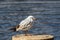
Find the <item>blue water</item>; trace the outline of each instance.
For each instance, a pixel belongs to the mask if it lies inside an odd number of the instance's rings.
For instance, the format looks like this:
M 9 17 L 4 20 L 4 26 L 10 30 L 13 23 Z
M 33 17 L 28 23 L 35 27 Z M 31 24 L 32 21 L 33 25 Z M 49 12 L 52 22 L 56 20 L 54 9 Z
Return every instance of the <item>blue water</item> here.
M 24 33 L 21 31 L 17 32 L 13 32 L 10 30 L 8 30 L 12 27 L 14 27 L 20 23 L 21 21 L 22 20 L 28 16 L 31 15 L 35 16 L 37 19 L 34 23 L 33 27 L 29 30 L 29 33 L 36 34 L 50 34 L 55 36 L 54 39 L 56 40 L 60 40 L 60 3 L 19 3 L 21 2 L 15 3 L 9 3 L 5 2 L 4 4 L 4 2 L 0 4 L 0 40 L 11 40 L 11 37 L 14 35 Z

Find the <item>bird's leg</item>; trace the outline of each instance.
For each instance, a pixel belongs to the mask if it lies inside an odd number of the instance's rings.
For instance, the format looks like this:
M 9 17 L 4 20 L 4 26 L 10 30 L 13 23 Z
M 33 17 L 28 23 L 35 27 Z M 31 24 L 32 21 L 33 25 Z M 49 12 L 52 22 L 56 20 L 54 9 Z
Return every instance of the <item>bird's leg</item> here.
M 28 34 L 28 30 L 24 31 L 25 35 L 26 37 Z
M 32 36 L 32 34 L 29 34 L 27 29 L 25 32 L 24 30 L 25 36 Z

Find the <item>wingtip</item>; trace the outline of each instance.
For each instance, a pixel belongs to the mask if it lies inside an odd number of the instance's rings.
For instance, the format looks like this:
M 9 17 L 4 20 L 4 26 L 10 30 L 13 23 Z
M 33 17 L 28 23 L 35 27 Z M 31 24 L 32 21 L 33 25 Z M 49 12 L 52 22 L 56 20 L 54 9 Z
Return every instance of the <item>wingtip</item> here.
M 13 27 L 8 30 L 10 30 L 14 32 L 17 30 L 15 29 L 17 28 Z

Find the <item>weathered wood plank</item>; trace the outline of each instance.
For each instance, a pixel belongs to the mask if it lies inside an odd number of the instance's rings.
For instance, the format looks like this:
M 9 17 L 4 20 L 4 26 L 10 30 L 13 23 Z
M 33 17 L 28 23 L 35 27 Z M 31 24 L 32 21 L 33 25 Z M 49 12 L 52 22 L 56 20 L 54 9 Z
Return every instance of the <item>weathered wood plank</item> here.
M 27 36 L 21 35 L 15 35 L 17 36 L 12 36 L 12 40 L 54 40 L 54 37 L 51 35 L 35 35 L 29 36 L 31 35 Z

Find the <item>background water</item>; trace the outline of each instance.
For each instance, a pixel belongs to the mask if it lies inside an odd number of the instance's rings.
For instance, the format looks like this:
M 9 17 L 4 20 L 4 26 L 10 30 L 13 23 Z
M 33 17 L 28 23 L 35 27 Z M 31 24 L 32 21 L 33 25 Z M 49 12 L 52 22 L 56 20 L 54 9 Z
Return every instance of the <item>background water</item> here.
M 58 1 L 52 1 L 54 2 L 48 1 L 49 2 L 44 1 L 40 2 L 42 1 L 38 2 L 34 1 L 29 2 L 31 1 L 27 2 L 28 1 L 24 2 L 15 2 L 17 1 L 13 2 L 7 2 L 3 1 L 5 2 L 0 2 L 0 40 L 11 40 L 11 36 L 14 36 L 12 35 L 23 33 L 22 31 L 17 32 L 13 32 L 10 30 L 8 30 L 12 27 L 14 27 L 20 23 L 21 21 L 22 20 L 28 16 L 31 15 L 35 16 L 38 20 L 36 20 L 33 26 L 35 27 L 32 27 L 29 31 L 29 33 L 36 34 L 50 34 L 55 36 L 55 40 L 60 40 L 60 1 L 56 2 Z

